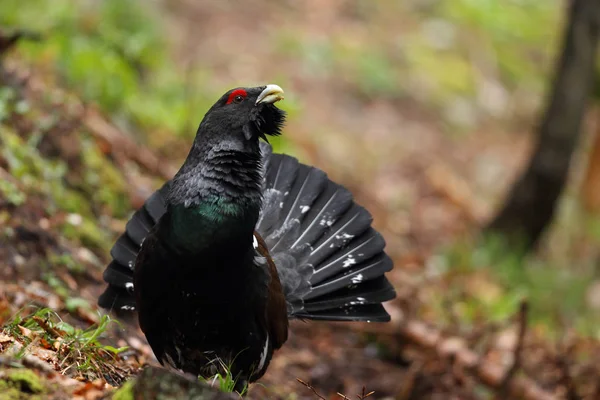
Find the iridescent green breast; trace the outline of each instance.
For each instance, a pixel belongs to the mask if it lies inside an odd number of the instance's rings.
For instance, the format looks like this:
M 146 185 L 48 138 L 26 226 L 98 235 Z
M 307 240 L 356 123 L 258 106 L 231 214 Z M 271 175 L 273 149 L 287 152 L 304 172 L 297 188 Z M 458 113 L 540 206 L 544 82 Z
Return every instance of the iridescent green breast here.
M 246 237 L 250 240 L 258 214 L 258 207 L 245 207 L 237 203 L 226 202 L 216 199 L 212 201 L 204 201 L 198 204 L 187 207 L 180 205 L 172 206 L 170 210 L 171 216 L 168 236 L 171 242 L 176 244 L 178 248 L 182 248 L 192 251 L 201 251 L 206 248 L 231 241 L 236 241 Z

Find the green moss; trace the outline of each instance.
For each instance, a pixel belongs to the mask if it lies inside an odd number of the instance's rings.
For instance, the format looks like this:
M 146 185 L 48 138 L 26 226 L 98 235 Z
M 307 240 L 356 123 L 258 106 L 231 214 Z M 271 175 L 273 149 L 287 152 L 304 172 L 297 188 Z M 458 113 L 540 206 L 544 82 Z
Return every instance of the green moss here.
M 23 369 L 11 369 L 6 371 L 5 372 L 5 377 L 0 380 L 0 391 L 2 400 L 41 400 L 46 396 L 43 396 L 46 390 L 43 380 L 31 370 Z
M 109 236 L 98 224 L 92 217 L 87 217 L 79 216 L 77 225 L 68 221 L 61 225 L 61 231 L 66 238 L 78 241 L 83 245 L 89 248 L 101 250 L 107 250 L 109 245 Z M 81 205 L 83 209 L 85 206 Z
M 106 211 L 116 218 L 124 217 L 129 210 L 129 205 L 124 194 L 126 191 L 126 185 L 122 173 L 110 162 L 103 155 L 98 148 L 95 141 L 84 135 L 81 142 L 82 146 L 82 155 L 81 160 L 84 165 L 82 169 L 83 179 L 83 187 L 86 192 L 95 194 L 95 201 L 98 202 L 100 207 L 108 209 Z
M 12 130 L 5 126 L 0 126 L 0 140 L 3 145 L 1 155 L 8 164 L 11 174 L 22 183 L 25 188 L 34 192 L 41 193 L 47 193 L 51 192 L 63 176 L 66 170 L 66 167 L 63 162 L 45 159 L 38 151 L 36 147 L 37 136 L 33 134 L 29 141 L 24 140 Z
M 112 397 L 112 400 L 133 400 L 134 398 L 133 393 L 134 381 L 130 380 L 130 381 L 125 382 L 119 389 L 115 391 Z
M 19 389 L 12 386 L 7 382 L 3 380 L 0 380 L 0 399 L 5 400 L 19 400 L 25 398 L 23 393 Z
M 44 386 L 42 383 L 41 378 L 36 375 L 33 371 L 24 369 L 13 369 L 8 374 L 8 380 L 13 383 L 20 388 L 21 391 L 29 392 L 34 393 L 42 393 L 44 390 Z

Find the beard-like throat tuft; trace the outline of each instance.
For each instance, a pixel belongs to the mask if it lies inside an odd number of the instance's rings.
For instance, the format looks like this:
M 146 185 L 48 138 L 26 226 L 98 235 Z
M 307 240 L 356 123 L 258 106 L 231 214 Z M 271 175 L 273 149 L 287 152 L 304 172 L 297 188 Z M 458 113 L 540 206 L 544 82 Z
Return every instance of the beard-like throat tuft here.
M 243 127 L 245 138 L 249 140 L 255 137 L 259 137 L 268 142 L 267 135 L 272 136 L 277 136 L 281 135 L 283 127 L 285 123 L 286 116 L 286 112 L 278 108 L 272 104 L 265 104 L 260 112 L 251 119 L 250 123 Z

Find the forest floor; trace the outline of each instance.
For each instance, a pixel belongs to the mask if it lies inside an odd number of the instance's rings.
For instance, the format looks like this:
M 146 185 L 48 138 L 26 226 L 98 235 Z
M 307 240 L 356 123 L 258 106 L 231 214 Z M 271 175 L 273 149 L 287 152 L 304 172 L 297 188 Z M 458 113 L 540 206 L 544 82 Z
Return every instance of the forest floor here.
M 249 398 L 297 399 L 354 398 L 364 390 L 375 399 L 509 399 L 600 399 L 599 282 L 593 272 L 598 259 L 596 228 L 574 204 L 585 157 L 579 157 L 557 221 L 536 253 L 525 261 L 529 272 L 509 257 L 499 257 L 492 246 L 480 245 L 477 233 L 494 212 L 527 157 L 530 144 L 529 126 L 519 135 L 506 125 L 479 123 L 467 139 L 444 126 L 439 117 L 406 100 L 373 95 L 380 87 L 361 88 L 357 83 L 334 79 L 335 69 L 326 76 L 316 76 L 309 65 L 285 86 L 294 105 L 282 149 L 299 155 L 301 159 L 327 171 L 331 178 L 347 186 L 373 214 L 376 228 L 382 232 L 396 267 L 388 275 L 398 291 L 398 298 L 385 306 L 393 317 L 390 324 L 292 323 L 289 342 L 276 354 L 265 377 L 250 389 Z M 128 214 L 162 181 L 169 178 L 190 143 L 183 139 L 150 138 L 146 147 L 137 143 L 106 115 L 41 70 L 16 57 L 6 58 L 0 73 L 0 326 L 0 399 L 96 399 L 106 397 L 147 364 L 157 364 L 134 320 L 115 315 L 118 323 L 98 312 L 96 300 L 103 288 L 102 273 L 111 243 L 124 228 Z M 207 68 L 218 71 L 226 56 L 265 41 L 265 32 L 247 28 L 259 18 L 266 25 L 286 14 L 265 14 L 250 8 L 234 15 L 227 7 L 199 10 L 194 2 L 178 1 L 168 9 L 176 56 L 185 64 L 199 61 L 184 59 L 192 38 L 204 36 L 226 24 L 233 29 L 219 41 L 201 44 Z M 338 9 L 311 15 L 309 4 L 296 22 L 313 35 L 334 35 L 340 25 Z M 255 46 L 257 59 L 277 59 L 277 69 L 292 67 L 293 58 L 269 53 L 269 48 Z M 224 70 L 213 75 L 214 87 L 241 78 L 237 71 Z M 256 76 L 279 76 L 273 62 L 255 64 Z M 353 39 L 361 42 L 360 30 Z

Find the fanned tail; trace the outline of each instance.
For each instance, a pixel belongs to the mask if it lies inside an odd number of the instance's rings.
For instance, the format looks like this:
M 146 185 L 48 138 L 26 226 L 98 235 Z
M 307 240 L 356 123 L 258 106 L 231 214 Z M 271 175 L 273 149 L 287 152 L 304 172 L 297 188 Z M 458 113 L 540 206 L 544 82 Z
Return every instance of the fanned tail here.
M 169 183 L 169 181 L 149 197 L 141 208 L 135 212 L 127 224 L 125 232 L 117 239 L 110 252 L 113 259 L 104 272 L 103 277 L 108 286 L 97 302 L 99 306 L 110 310 L 120 310 L 131 311 L 135 310 L 135 299 L 133 293 L 133 272 L 135 261 L 141 245 L 148 233 L 166 211 L 165 204 Z
M 384 253 L 385 241 L 371 226 L 372 218 L 368 211 L 354 202 L 351 192 L 328 179 L 323 171 L 300 163 L 295 158 L 280 154 L 273 154 L 270 145 L 261 142 L 264 172 L 263 208 L 255 228 L 263 238 L 276 265 L 285 294 L 290 316 L 304 319 L 350 321 L 388 321 L 390 317 L 380 303 L 395 298 L 395 290 L 383 274 L 393 267 L 391 259 Z M 103 274 L 108 286 L 97 302 L 101 307 L 113 310 L 135 310 L 133 270 L 140 246 L 148 233 L 166 211 L 165 204 L 169 182 L 155 192 L 133 216 L 111 250 L 112 261 Z
M 385 242 L 381 235 L 371 227 L 372 218 L 368 211 L 353 202 L 352 196 L 348 190 L 329 180 L 322 170 L 299 163 L 295 158 L 279 154 L 270 154 L 266 171 L 263 209 L 256 229 L 263 237 L 276 264 L 286 296 L 290 316 L 307 319 L 350 321 L 388 321 L 390 317 L 380 303 L 395 298 L 395 290 L 384 275 L 393 265 L 391 260 L 384 252 Z

